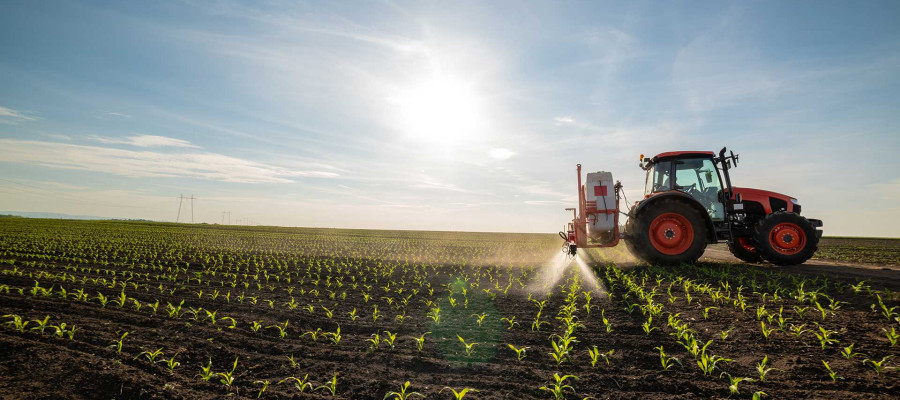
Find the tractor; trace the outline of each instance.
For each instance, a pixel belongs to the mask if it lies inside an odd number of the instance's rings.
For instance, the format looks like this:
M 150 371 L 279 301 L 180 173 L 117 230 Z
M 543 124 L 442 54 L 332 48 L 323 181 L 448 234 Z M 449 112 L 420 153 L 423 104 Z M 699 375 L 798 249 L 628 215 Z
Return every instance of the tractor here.
M 749 263 L 768 262 L 778 265 L 800 265 L 813 256 L 822 234 L 822 220 L 801 217 L 801 206 L 796 198 L 769 191 L 732 186 L 728 170 L 737 166 L 738 156 L 722 147 L 718 154 L 708 151 L 681 151 L 661 153 L 651 158 L 640 155 L 640 167 L 647 172 L 643 198 L 630 207 L 625 224 L 619 226 L 619 201 L 623 194 L 621 182 L 613 182 L 610 172 L 588 173 L 582 185 L 581 165 L 577 164 L 578 182 L 578 207 L 565 209 L 573 212 L 573 220 L 560 235 L 565 240 L 563 251 L 574 257 L 578 248 L 614 247 L 622 239 L 633 255 L 651 264 L 668 265 L 696 262 L 703 254 L 708 244 L 724 242 L 735 257 Z

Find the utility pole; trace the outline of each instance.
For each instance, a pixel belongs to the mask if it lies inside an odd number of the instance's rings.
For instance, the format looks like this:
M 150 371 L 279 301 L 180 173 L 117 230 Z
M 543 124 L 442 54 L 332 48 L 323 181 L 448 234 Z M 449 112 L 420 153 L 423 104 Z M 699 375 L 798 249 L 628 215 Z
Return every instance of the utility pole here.
M 231 216 L 231 212 L 229 211 L 223 211 L 222 214 L 222 223 L 224 226 L 226 217 L 227 215 L 228 225 L 232 224 L 231 223 L 230 216 Z
M 179 204 L 178 211 L 176 219 L 176 223 L 179 222 L 180 217 L 180 213 L 182 205 L 182 202 L 185 198 L 181 193 L 178 198 L 179 200 Z

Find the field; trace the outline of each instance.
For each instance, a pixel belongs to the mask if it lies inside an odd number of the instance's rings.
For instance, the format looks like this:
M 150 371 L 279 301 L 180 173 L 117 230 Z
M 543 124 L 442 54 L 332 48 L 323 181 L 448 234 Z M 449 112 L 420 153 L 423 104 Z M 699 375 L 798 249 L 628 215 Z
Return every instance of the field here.
M 703 398 L 897 398 L 900 360 L 900 269 L 900 241 L 885 239 L 824 239 L 818 259 L 796 268 L 741 264 L 715 245 L 697 265 L 665 268 L 636 264 L 622 248 L 584 253 L 583 262 L 564 260 L 557 235 L 379 231 L 220 226 L 103 221 L 68 221 L 0 218 L 0 399 L 256 399 L 369 399 L 402 398 L 455 398 L 453 392 L 471 388 L 464 399 Z

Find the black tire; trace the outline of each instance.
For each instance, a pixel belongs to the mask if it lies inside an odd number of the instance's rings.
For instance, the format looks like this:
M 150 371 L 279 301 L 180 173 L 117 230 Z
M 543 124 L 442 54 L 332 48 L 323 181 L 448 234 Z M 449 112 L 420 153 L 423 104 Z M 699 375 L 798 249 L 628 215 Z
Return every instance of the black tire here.
M 741 244 L 736 241 L 728 245 L 730 252 L 737 258 L 747 263 L 759 263 L 765 261 L 755 248 L 752 251 L 747 249 Z
M 815 228 L 806 218 L 794 213 L 783 211 L 777 211 L 761 219 L 754 230 L 754 240 L 757 246 L 757 251 L 765 260 L 777 265 L 796 265 L 801 264 L 811 258 L 817 249 L 818 239 Z M 786 243 L 788 247 L 781 247 L 779 243 Z
M 625 244 L 634 256 L 651 264 L 664 265 L 673 265 L 696 262 L 703 254 L 707 244 L 707 228 L 703 216 L 694 208 L 684 200 L 676 199 L 660 199 L 640 210 L 636 216 L 633 212 L 626 225 L 626 231 L 629 233 Z M 678 249 L 672 249 L 667 252 L 660 251 L 654 244 L 651 235 L 650 229 L 656 219 L 662 215 L 671 213 L 678 215 L 690 225 L 693 236 L 689 241 L 686 235 L 683 244 L 686 249 L 676 254 L 672 253 Z M 679 240 L 675 236 L 672 240 Z

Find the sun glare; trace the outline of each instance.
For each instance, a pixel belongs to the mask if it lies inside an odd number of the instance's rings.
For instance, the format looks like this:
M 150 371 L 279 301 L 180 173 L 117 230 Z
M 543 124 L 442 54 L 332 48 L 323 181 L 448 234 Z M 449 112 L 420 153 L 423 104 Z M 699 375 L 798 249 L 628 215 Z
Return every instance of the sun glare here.
M 390 99 L 396 106 L 398 125 L 409 138 L 426 144 L 453 147 L 474 142 L 485 133 L 484 102 L 471 83 L 445 76 L 434 76 L 417 82 Z

